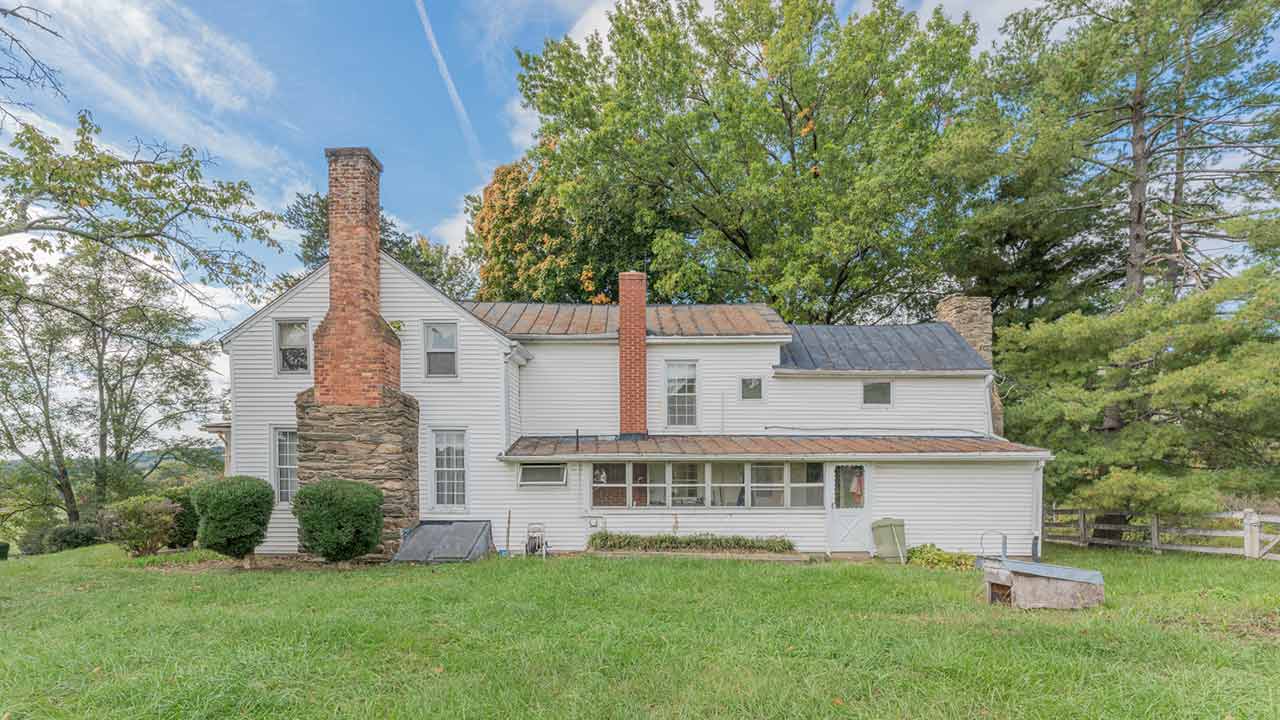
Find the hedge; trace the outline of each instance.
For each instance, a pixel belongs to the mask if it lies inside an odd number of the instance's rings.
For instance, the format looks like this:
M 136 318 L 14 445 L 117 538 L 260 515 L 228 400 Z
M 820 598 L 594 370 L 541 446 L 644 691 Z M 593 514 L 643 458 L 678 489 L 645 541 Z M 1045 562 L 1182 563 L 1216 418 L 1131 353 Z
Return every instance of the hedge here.
M 337 479 L 326 479 L 300 487 L 294 498 L 292 512 L 298 520 L 302 547 L 307 552 L 319 555 L 330 562 L 347 561 L 373 551 L 379 544 L 383 527 L 383 494 L 381 490 L 366 483 Z
M 598 532 L 590 536 L 588 545 L 592 550 L 615 551 L 656 551 L 689 550 L 732 552 L 756 552 L 789 553 L 795 551 L 794 543 L 785 537 L 748 537 L 737 535 L 723 536 L 707 534 L 697 534 L 681 536 L 666 534 L 648 536 L 620 533 Z
M 274 490 L 266 481 L 244 475 L 202 482 L 193 489 L 192 496 L 199 518 L 197 537 L 200 546 L 240 560 L 250 554 L 264 539 L 275 500 Z
M 98 544 L 102 542 L 95 527 L 85 524 L 67 524 L 53 526 L 47 529 L 43 536 L 40 553 L 54 553 Z
M 173 528 L 169 536 L 167 544 L 169 548 L 181 548 L 190 547 L 195 541 L 198 533 L 199 517 L 192 496 L 192 486 L 178 486 L 164 490 L 161 495 L 179 506 L 179 510 L 176 516 Z
M 973 555 L 945 551 L 932 544 L 923 544 L 909 549 L 907 553 L 907 563 L 937 569 L 947 569 L 966 570 L 975 568 L 975 559 Z

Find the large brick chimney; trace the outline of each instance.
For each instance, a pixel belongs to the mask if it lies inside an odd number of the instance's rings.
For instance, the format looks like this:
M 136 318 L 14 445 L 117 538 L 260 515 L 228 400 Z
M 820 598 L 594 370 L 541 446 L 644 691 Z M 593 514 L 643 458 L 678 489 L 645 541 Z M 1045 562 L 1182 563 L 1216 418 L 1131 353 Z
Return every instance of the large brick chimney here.
M 402 532 L 419 522 L 418 475 L 418 436 L 419 406 L 416 399 L 400 391 L 400 339 L 380 315 L 379 196 L 380 163 L 368 148 L 331 148 L 324 151 L 328 160 L 329 310 L 314 335 L 314 386 L 298 395 L 295 402 L 298 437 L 298 484 L 303 485 L 330 477 L 367 482 L 384 491 L 384 531 L 378 554 L 389 556 L 398 549 Z
M 647 435 L 647 360 L 646 347 L 647 277 L 645 273 L 632 271 L 619 273 L 619 322 L 618 329 L 619 375 L 619 433 L 623 435 Z
M 993 365 L 993 323 L 991 298 L 960 295 L 950 295 L 942 299 L 938 304 L 935 312 L 937 320 L 951 325 L 988 363 Z M 991 399 L 993 432 L 998 435 L 1003 435 L 1003 404 L 993 384 L 991 391 Z

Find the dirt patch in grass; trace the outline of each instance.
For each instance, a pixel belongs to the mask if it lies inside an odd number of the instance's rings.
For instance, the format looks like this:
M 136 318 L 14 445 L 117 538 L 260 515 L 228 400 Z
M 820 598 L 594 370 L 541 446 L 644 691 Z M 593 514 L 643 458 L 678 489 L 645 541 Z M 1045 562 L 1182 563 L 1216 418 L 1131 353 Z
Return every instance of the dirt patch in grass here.
M 302 555 L 291 556 L 255 556 L 247 566 L 244 561 L 221 557 L 201 560 L 197 562 L 179 562 L 171 563 L 159 562 L 147 565 L 144 569 L 167 574 L 190 574 L 214 571 L 260 572 L 295 571 L 303 570 L 318 571 L 335 571 L 339 572 L 365 569 L 385 564 L 379 561 L 357 561 L 341 563 L 328 563 L 318 558 Z

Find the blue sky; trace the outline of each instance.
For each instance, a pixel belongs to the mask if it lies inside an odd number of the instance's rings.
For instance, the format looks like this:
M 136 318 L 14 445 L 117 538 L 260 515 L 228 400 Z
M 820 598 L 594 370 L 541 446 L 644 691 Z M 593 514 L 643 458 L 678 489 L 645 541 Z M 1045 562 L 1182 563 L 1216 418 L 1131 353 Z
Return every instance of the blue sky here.
M 385 209 L 403 225 L 441 242 L 460 243 L 464 232 L 463 197 L 480 189 L 495 166 L 518 157 L 530 142 L 538 119 L 519 107 L 513 49 L 538 50 L 547 37 L 582 37 L 605 28 L 613 0 L 420 0 L 391 0 L 363 3 L 297 0 L 198 2 L 178 0 L 45 0 L 62 40 L 39 40 L 44 56 L 62 72 L 68 99 L 37 95 L 30 119 L 56 135 L 69 138 L 77 111 L 88 108 L 103 128 L 105 141 L 126 149 L 134 139 L 199 146 L 218 159 L 217 174 L 250 181 L 262 206 L 279 211 L 297 193 L 325 189 L 324 146 L 368 145 L 383 162 L 382 197 Z M 989 42 L 1004 15 L 1032 0 L 945 0 L 948 13 L 973 12 Z M 250 310 L 230 292 L 210 290 L 225 311 L 208 317 L 211 334 L 229 328 Z M 254 248 L 273 273 L 297 269 L 296 237 L 283 229 L 275 235 L 286 246 L 283 253 Z M 841 14 L 857 11 L 860 0 L 839 0 Z M 925 0 L 926 11 L 940 0 Z

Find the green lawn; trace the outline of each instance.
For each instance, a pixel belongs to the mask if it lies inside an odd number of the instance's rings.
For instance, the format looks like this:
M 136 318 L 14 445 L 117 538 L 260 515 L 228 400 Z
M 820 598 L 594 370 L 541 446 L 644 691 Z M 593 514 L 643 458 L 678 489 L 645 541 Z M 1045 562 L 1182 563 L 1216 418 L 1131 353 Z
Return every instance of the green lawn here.
M 1221 558 L 1052 549 L 1049 560 L 1103 569 L 1109 596 L 1104 608 L 1074 613 L 1020 611 L 983 605 L 978 573 L 830 563 L 803 565 L 661 559 L 492 560 L 473 565 L 371 568 L 354 570 L 160 572 L 135 566 L 112 547 L 99 547 L 0 564 L 0 718 L 293 718 L 926 717 L 949 718 L 1276 717 L 1280 712 L 1280 563 Z

